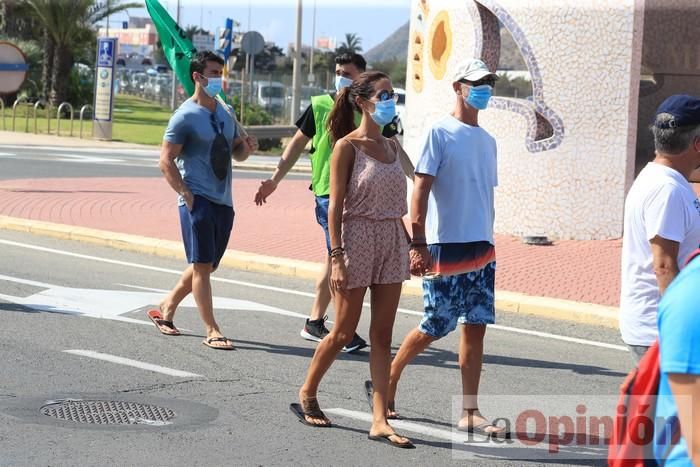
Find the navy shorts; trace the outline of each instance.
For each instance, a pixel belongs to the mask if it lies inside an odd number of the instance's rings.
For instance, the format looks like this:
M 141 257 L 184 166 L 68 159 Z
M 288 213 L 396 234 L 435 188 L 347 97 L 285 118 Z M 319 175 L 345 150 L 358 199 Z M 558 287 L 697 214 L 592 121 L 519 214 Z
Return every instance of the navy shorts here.
M 330 240 L 328 220 L 329 196 L 325 195 L 326 196 L 315 196 L 315 201 L 316 205 L 315 210 L 316 219 L 318 223 L 322 228 L 324 232 L 328 253 L 330 253 L 331 248 L 330 244 Z
M 234 217 L 234 211 L 232 207 L 215 203 L 200 195 L 195 195 L 191 212 L 186 205 L 179 206 L 180 221 L 183 241 L 188 263 L 211 263 L 215 269 L 220 261 L 226 250 L 232 229 Z

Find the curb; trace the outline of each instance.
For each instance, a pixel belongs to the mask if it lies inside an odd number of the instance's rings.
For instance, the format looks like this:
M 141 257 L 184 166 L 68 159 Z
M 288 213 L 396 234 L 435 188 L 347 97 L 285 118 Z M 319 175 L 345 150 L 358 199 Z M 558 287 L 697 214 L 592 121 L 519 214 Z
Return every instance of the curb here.
M 235 162 L 233 168 L 236 169 L 262 171 L 273 173 L 278 166 L 275 164 L 258 164 L 248 163 L 244 162 L 242 163 Z M 302 166 L 298 166 L 294 165 L 289 171 L 289 173 L 296 173 L 311 174 L 312 172 L 311 167 Z
M 29 233 L 61 239 L 75 241 L 163 257 L 185 259 L 183 248 L 181 242 L 172 241 L 95 229 L 6 216 L 0 216 L 0 229 Z M 618 309 L 614 307 L 547 297 L 533 296 L 515 292 L 496 290 L 495 308 L 502 311 L 537 316 L 543 318 L 561 320 L 576 323 L 601 326 L 618 329 Z M 281 275 L 305 279 L 316 279 L 322 267 L 321 263 L 281 258 L 228 249 L 221 261 L 221 265 L 235 269 Z M 415 277 L 404 284 L 403 292 L 413 296 L 422 296 L 421 280 Z

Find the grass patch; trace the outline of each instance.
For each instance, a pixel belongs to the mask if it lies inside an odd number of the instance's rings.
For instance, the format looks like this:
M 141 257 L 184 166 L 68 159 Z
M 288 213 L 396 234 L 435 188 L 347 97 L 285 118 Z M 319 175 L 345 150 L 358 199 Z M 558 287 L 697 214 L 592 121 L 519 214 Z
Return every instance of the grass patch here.
M 113 140 L 127 143 L 151 145 L 160 145 L 171 114 L 170 108 L 133 96 L 120 94 L 116 96 L 114 104 L 112 134 Z M 34 133 L 34 110 L 32 106 L 24 105 L 19 105 L 16 112 L 15 123 L 15 131 L 22 132 Z M 40 134 L 56 134 L 57 123 L 55 110 L 51 110 L 50 132 L 46 109 L 38 109 L 37 114 L 37 121 L 36 132 Z M 5 109 L 4 120 L 0 111 L 0 129 L 12 131 L 12 107 Z M 88 115 L 83 123 L 83 138 L 92 138 L 92 122 Z M 60 124 L 61 136 L 68 136 L 70 131 L 70 118 L 62 118 Z M 79 107 L 75 112 L 72 136 L 79 136 Z M 282 153 L 282 148 L 273 148 L 265 153 L 273 155 L 278 155 Z M 30 116 L 26 126 L 26 115 Z

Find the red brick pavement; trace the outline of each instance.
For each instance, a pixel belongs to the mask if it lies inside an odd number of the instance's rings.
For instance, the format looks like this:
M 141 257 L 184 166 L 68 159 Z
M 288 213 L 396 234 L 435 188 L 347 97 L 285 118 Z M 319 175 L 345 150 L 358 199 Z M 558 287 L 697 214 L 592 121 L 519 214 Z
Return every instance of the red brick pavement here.
M 171 240 L 180 240 L 175 194 L 161 178 L 64 178 L 56 179 L 12 180 L 0 182 L 2 196 L 1 215 L 32 219 Z M 500 235 L 496 237 L 498 263 L 496 287 L 501 290 L 613 306 L 619 303 L 619 270 L 621 241 L 562 241 L 548 247 L 523 245 L 518 238 Z M 234 201 L 236 216 L 230 247 L 239 250 L 271 256 L 312 261 L 321 261 L 325 243 L 320 229 L 315 222 L 313 197 L 306 181 L 284 181 L 265 207 L 256 207 L 252 200 L 259 180 L 234 180 Z

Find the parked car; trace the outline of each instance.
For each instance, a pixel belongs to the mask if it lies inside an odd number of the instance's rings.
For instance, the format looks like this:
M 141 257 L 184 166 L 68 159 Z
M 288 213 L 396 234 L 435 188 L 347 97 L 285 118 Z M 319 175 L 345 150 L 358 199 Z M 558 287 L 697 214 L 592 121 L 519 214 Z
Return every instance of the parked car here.
M 399 96 L 398 100 L 396 104 L 396 110 L 398 118 L 397 123 L 397 129 L 399 134 L 403 135 L 404 131 L 403 123 L 405 116 L 405 90 L 400 88 L 394 88 L 394 92 Z
M 261 106 L 267 111 L 273 113 L 278 113 L 282 112 L 285 106 L 286 92 L 286 87 L 281 83 L 274 81 L 257 81 L 253 83 L 254 102 Z

